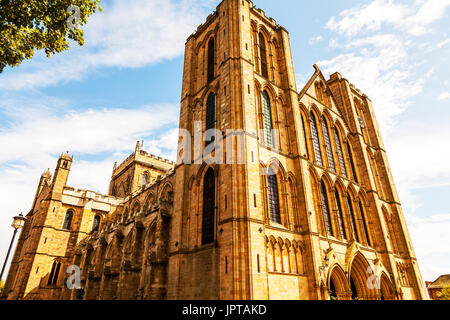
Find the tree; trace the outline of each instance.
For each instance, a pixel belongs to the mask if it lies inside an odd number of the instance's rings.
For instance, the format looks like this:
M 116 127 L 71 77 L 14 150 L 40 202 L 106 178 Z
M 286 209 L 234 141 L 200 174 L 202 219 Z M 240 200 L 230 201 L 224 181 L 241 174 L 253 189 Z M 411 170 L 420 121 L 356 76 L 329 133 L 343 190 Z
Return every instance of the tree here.
M 4 284 L 3 280 L 0 280 L 0 298 L 3 292 L 4 286 Z
M 84 45 L 83 29 L 82 31 L 81 26 L 87 23 L 87 18 L 97 10 L 101 11 L 99 4 L 100 0 L 2 0 L 0 3 L 0 74 L 6 66 L 12 67 L 20 65 L 25 59 L 29 59 L 33 57 L 35 50 L 44 50 L 47 56 L 64 51 L 69 49 L 69 40 L 72 40 L 80 45 Z
M 438 292 L 437 295 L 440 300 L 450 300 L 450 287 L 445 287 L 441 290 L 443 291 Z

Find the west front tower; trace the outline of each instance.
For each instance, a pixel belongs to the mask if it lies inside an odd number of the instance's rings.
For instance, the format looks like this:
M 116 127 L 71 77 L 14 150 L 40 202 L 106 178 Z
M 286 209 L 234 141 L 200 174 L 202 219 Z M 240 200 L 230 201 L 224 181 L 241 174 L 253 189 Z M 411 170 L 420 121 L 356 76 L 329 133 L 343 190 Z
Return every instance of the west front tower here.
M 308 227 L 297 213 L 304 210 L 301 198 L 299 150 L 305 149 L 302 137 L 297 94 L 288 32 L 249 1 L 225 0 L 217 8 L 187 41 L 186 46 L 180 120 L 180 129 L 189 132 L 189 138 L 202 138 L 200 151 L 192 140 L 190 164 L 179 163 L 176 170 L 176 182 L 175 199 L 181 200 L 175 204 L 171 246 L 172 262 L 169 267 L 169 274 L 178 274 L 169 283 L 169 298 L 206 299 L 266 299 L 282 297 L 284 284 L 293 279 L 277 277 L 276 273 L 286 272 L 291 273 L 299 291 L 293 298 L 309 298 L 308 279 L 306 268 L 303 237 L 299 234 Z M 290 247 L 291 259 L 268 280 L 268 265 L 276 252 L 270 258 L 267 254 L 268 239 L 278 239 L 280 234 Z M 217 136 L 212 143 L 204 133 L 209 129 L 216 129 L 223 139 L 223 149 L 216 147 L 212 155 L 223 162 L 208 164 L 206 159 L 212 144 L 220 142 Z M 186 161 L 185 139 L 180 137 L 179 157 Z M 278 288 L 271 292 L 268 286 L 272 284 Z M 229 130 L 239 134 L 232 135 Z

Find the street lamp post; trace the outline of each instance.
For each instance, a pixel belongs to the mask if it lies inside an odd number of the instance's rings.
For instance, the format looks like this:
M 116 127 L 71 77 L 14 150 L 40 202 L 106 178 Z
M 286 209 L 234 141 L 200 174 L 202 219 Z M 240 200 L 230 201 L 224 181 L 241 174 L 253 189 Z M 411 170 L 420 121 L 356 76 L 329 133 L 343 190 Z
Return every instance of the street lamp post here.
M 0 280 L 2 279 L 7 263 L 13 244 L 18 230 L 22 228 L 23 228 L 24 225 L 27 218 L 24 217 L 22 213 L 18 216 L 14 216 L 12 226 L 14 229 L 14 231 L 12 239 L 4 262 L 0 275 Z

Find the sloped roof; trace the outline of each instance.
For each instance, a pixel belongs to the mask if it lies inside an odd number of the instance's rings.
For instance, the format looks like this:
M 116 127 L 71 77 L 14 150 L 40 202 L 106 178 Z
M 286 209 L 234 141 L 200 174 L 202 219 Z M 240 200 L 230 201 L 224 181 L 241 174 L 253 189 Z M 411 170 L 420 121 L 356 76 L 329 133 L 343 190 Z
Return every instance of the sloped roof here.
M 314 73 L 307 82 L 302 89 L 298 94 L 298 98 L 300 102 L 307 93 L 307 91 L 311 88 L 318 78 L 320 78 L 323 82 L 329 91 L 331 99 L 331 106 L 326 106 L 331 110 L 332 110 L 341 116 L 342 120 L 344 121 L 346 126 L 349 127 L 347 121 L 346 120 L 345 114 L 342 109 L 343 106 L 342 106 L 338 104 L 334 95 L 330 88 L 328 82 L 319 67 L 315 64 L 313 66 L 315 71 Z
M 61 154 L 61 157 L 59 158 L 70 161 L 72 160 L 72 158 L 67 151 L 65 154 Z
M 446 274 L 448 275 L 441 275 L 438 279 L 431 283 L 428 287 L 430 289 L 439 289 L 445 287 L 450 287 L 450 274 Z

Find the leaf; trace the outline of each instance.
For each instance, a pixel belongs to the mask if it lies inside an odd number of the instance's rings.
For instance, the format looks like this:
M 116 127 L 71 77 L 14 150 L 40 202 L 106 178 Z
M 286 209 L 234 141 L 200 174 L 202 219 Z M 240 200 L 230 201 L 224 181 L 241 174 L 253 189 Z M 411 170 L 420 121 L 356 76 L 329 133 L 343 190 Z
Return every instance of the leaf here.
M 32 58 L 36 50 L 43 50 L 49 58 L 52 55 L 69 49 L 69 44 L 68 39 L 72 39 L 80 45 L 84 45 L 84 39 L 82 30 L 73 30 L 68 26 L 67 21 L 72 15 L 67 12 L 69 1 L 65 0 L 41 1 L 15 0 L 13 1 L 2 1 L 0 19 L 0 72 L 1 74 L 6 66 L 14 67 L 20 65 L 24 60 Z M 79 20 L 81 24 L 87 23 L 87 18 L 97 11 L 103 11 L 99 6 L 99 0 L 77 0 L 71 2 L 76 4 L 79 8 Z

